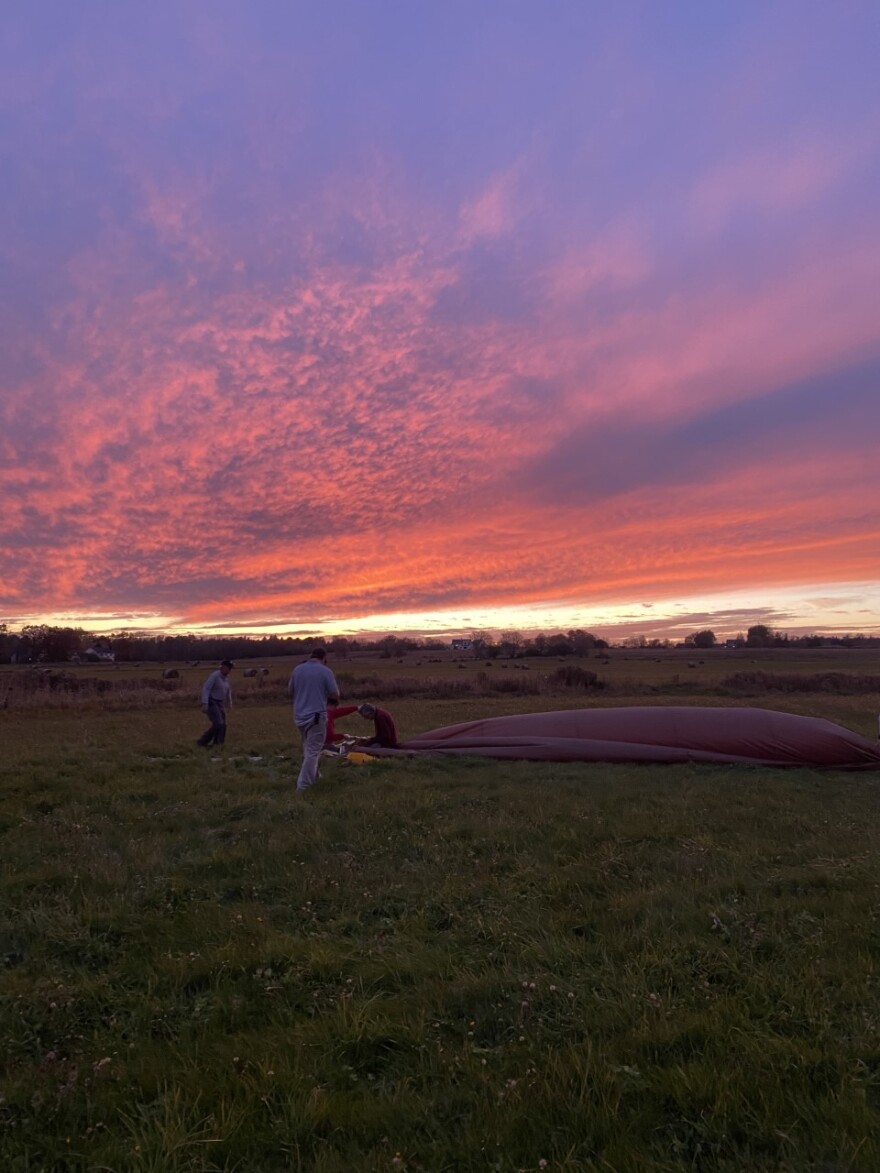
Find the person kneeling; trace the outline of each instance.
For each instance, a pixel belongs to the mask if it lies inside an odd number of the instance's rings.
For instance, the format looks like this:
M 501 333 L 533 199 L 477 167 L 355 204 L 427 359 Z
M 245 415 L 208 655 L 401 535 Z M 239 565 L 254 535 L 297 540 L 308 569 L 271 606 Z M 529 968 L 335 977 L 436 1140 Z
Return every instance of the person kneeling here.
M 358 712 L 363 718 L 374 722 L 374 734 L 370 737 L 359 738 L 357 743 L 366 747 L 371 745 L 386 748 L 396 748 L 398 744 L 397 732 L 393 719 L 388 711 L 373 705 L 365 703 L 358 706 Z

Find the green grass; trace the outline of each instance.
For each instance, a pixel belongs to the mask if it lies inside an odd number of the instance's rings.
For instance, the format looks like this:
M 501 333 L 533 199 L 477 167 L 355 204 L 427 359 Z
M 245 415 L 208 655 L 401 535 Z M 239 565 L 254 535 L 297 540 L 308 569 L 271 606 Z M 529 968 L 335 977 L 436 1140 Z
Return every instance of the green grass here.
M 769 1171 L 855 1173 L 880 1169 L 880 866 L 875 844 L 880 802 L 876 776 L 718 767 L 646 767 L 406 760 L 359 767 L 331 762 L 306 800 L 292 793 L 298 758 L 287 707 L 253 704 L 236 710 L 224 754 L 195 749 L 203 718 L 196 708 L 4 713 L 4 768 L 0 798 L 0 1169 L 16 1171 L 414 1171 Z M 393 707 L 405 734 L 474 715 L 474 701 L 405 702 Z M 821 712 L 867 732 L 875 717 L 865 698 L 823 698 Z M 564 707 L 572 698 L 488 698 L 479 711 Z

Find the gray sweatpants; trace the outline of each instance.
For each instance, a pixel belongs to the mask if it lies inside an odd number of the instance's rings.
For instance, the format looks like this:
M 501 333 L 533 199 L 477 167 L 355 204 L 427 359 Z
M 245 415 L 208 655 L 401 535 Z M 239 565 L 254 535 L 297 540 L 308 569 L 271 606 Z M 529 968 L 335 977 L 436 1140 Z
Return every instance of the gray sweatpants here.
M 316 715 L 307 722 L 301 725 L 297 725 L 302 740 L 303 752 L 303 760 L 297 780 L 297 791 L 304 791 L 313 785 L 317 779 L 319 759 L 326 739 L 327 721 L 327 716 L 325 712 Z
M 224 705 L 217 700 L 209 699 L 207 707 L 208 715 L 211 725 L 198 740 L 198 745 L 207 746 L 213 742 L 218 745 L 223 745 L 225 741 L 227 723 Z

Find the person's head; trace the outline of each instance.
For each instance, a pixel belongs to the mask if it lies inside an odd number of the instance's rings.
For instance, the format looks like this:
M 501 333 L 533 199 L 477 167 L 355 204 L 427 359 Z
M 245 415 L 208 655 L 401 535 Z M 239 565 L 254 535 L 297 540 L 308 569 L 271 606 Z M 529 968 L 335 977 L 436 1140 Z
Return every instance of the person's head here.
M 220 670 L 223 676 L 228 676 L 230 670 L 234 668 L 233 662 L 227 659 L 223 659 L 220 664 Z
M 313 658 L 323 662 L 326 658 L 326 650 L 322 647 L 315 647 L 310 654 L 310 658 Z
M 374 705 L 367 703 L 359 705 L 358 710 L 359 714 L 366 719 L 370 720 L 375 717 L 375 707 Z

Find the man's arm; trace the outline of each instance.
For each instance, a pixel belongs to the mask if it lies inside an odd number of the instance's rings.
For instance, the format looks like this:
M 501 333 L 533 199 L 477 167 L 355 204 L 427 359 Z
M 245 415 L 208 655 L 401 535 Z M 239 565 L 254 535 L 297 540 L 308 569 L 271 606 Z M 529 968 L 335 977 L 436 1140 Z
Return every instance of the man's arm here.
M 200 696 L 200 703 L 203 710 L 206 710 L 208 706 L 210 690 L 214 680 L 216 673 L 212 673 L 203 684 Z
M 346 706 L 339 706 L 328 704 L 328 715 L 335 720 L 352 714 L 357 711 L 358 705 Z

